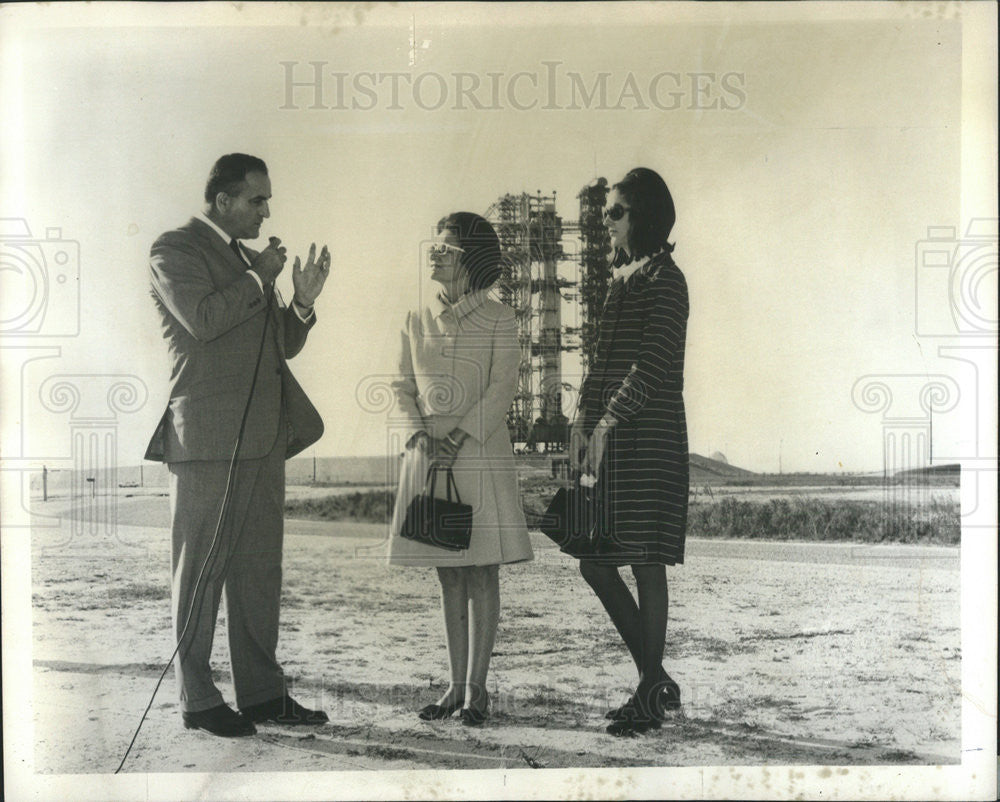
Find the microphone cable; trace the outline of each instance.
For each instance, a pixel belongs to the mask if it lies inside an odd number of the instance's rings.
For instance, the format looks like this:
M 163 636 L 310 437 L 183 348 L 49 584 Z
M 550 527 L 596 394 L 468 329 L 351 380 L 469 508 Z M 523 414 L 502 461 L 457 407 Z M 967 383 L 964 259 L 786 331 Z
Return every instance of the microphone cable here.
M 196 607 L 199 613 L 204 600 L 204 592 L 199 599 L 199 592 L 204 590 L 201 584 L 209 566 L 214 560 L 220 536 L 230 504 L 235 476 L 235 469 L 247 422 L 261 362 L 273 305 L 274 295 L 273 285 L 267 283 L 265 292 L 267 296 L 264 324 L 250 388 L 244 409 L 236 441 L 228 470 L 227 483 L 215 531 L 209 552 L 202 565 L 197 578 L 190 608 L 180 635 L 172 653 L 160 675 L 138 725 L 114 775 L 120 773 L 134 745 L 162 683 L 178 652 L 193 618 Z M 221 577 L 223 583 L 231 560 L 227 558 Z M 238 542 L 239 534 L 237 532 L 233 544 L 234 551 Z

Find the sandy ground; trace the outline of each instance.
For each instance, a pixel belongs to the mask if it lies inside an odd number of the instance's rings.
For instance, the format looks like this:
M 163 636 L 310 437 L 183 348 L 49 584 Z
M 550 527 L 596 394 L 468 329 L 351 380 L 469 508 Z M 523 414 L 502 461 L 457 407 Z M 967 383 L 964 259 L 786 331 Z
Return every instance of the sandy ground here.
M 682 687 L 683 707 L 660 731 L 629 740 L 604 734 L 602 711 L 623 701 L 636 678 L 627 653 L 572 561 L 535 532 L 536 561 L 501 570 L 502 615 L 490 677 L 495 712 L 483 728 L 471 731 L 454 720 L 434 724 L 419 722 L 413 711 L 436 698 L 446 682 L 446 656 L 439 617 L 437 581 L 430 569 L 389 569 L 381 559 L 384 531 L 381 525 L 288 521 L 280 656 L 300 701 L 325 708 L 332 722 L 319 728 L 262 727 L 257 738 L 226 740 L 182 729 L 172 670 L 168 672 L 124 770 L 132 772 L 168 772 L 798 764 L 959 763 L 960 742 L 959 562 L 957 548 L 691 540 L 684 565 L 668 569 L 671 594 L 666 666 Z M 107 773 L 116 769 L 172 647 L 169 611 L 169 549 L 164 498 L 119 499 L 117 528 L 86 527 L 78 533 L 67 519 L 39 519 L 32 542 L 35 762 L 39 773 Z M 224 621 L 217 630 L 215 665 L 223 692 L 231 703 Z

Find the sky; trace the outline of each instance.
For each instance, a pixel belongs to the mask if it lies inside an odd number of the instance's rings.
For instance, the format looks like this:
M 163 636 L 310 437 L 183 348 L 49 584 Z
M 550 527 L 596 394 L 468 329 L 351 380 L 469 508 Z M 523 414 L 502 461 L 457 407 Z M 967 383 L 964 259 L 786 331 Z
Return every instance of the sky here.
M 945 259 L 954 262 L 979 243 L 962 237 L 971 218 L 997 216 L 992 194 L 969 197 L 969 180 L 995 186 L 995 121 L 983 124 L 964 107 L 962 24 L 954 9 L 937 17 L 854 4 L 800 8 L 650 5 L 285 7 L 264 10 L 160 5 L 101 12 L 89 5 L 22 20 L 4 32 L 2 217 L 23 220 L 50 258 L 57 236 L 79 245 L 79 281 L 52 285 L 40 332 L 10 331 L 2 341 L 5 452 L 31 460 L 71 460 L 73 425 L 90 419 L 115 430 L 118 465 L 136 465 L 167 400 L 168 364 L 148 289 L 148 250 L 155 237 L 198 212 L 208 169 L 223 152 L 249 152 L 266 159 L 274 191 L 262 236 L 280 236 L 291 254 L 304 254 L 312 240 L 330 245 L 333 266 L 307 347 L 291 366 L 326 420 L 327 434 L 309 453 L 320 457 L 385 453 L 387 432 L 376 388 L 391 378 L 403 316 L 429 290 L 418 254 L 435 221 L 452 210 L 484 211 L 503 193 L 555 192 L 563 219 L 576 220 L 578 190 L 599 175 L 616 182 L 631 166 L 651 166 L 667 180 L 677 207 L 674 257 L 687 278 L 691 300 L 685 380 L 690 449 L 754 471 L 882 471 L 887 420 L 925 418 L 917 399 L 934 376 L 950 395 L 937 401 L 933 440 L 935 463 L 977 455 L 992 426 L 974 382 L 996 382 L 983 364 L 942 357 L 938 347 L 971 341 L 949 321 L 947 274 L 923 264 L 929 228 L 944 229 Z M 971 332 L 974 344 L 996 329 L 995 222 L 991 267 L 979 268 L 971 293 L 987 323 Z M 75 412 L 51 399 L 58 377 L 87 390 Z M 6 321 L 29 302 L 19 278 L 6 270 Z M 863 402 L 869 380 L 893 386 L 890 410 Z M 106 388 L 121 380 L 134 395 L 108 411 Z M 290 298 L 290 269 L 277 282 Z

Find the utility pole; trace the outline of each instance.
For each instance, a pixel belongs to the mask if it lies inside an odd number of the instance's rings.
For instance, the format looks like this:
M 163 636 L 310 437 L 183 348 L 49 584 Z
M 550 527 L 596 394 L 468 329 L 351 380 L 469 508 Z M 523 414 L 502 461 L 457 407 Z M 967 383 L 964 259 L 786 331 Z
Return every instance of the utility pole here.
M 933 466 L 933 399 L 932 394 L 929 394 L 928 404 L 929 420 L 929 465 Z

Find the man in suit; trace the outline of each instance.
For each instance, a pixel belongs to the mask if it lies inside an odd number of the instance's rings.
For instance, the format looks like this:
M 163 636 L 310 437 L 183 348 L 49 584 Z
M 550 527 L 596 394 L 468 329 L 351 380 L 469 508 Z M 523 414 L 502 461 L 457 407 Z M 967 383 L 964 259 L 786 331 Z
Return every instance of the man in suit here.
M 318 724 L 329 720 L 324 712 L 307 710 L 289 696 L 284 675 L 276 659 L 281 585 L 285 459 L 320 437 L 323 423 L 287 369 L 286 360 L 299 353 L 316 318 L 312 307 L 329 273 L 330 255 L 325 245 L 317 258 L 314 244 L 304 266 L 296 256 L 293 266 L 294 297 L 287 308 L 272 285 L 287 257 L 277 237 L 258 253 L 239 241 L 258 238 L 263 220 L 269 216 L 270 182 L 264 161 L 244 154 L 230 154 L 217 160 L 207 182 L 203 212 L 178 229 L 164 233 L 152 246 L 150 260 L 152 294 L 171 359 L 171 385 L 168 405 L 145 456 L 169 464 L 172 524 L 172 604 L 178 651 L 176 666 L 184 726 L 223 736 L 253 735 L 255 722 L 272 720 L 287 724 Z M 229 646 L 238 713 L 227 705 L 212 679 L 210 661 L 215 624 L 223 589 L 226 599 Z M 238 455 L 233 454 L 245 418 Z

